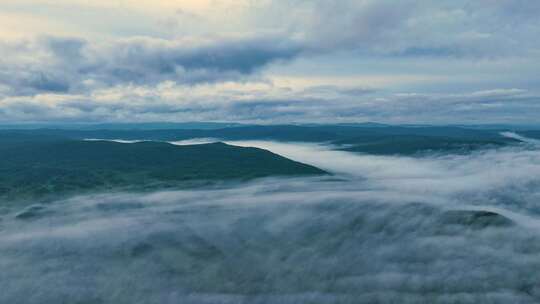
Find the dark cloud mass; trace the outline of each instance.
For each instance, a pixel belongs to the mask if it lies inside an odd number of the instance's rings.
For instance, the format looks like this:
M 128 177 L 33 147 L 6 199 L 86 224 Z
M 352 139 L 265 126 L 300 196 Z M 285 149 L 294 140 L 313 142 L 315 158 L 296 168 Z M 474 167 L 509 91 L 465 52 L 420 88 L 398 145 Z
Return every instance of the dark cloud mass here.
M 200 43 L 193 41 L 178 41 L 144 38 L 136 38 L 105 44 L 97 44 L 80 39 L 73 39 L 48 37 L 29 42 L 27 46 L 11 51 L 24 53 L 16 55 L 22 59 L 13 59 L 0 62 L 3 71 L 0 75 L 0 82 L 8 86 L 10 95 L 29 95 L 42 92 L 65 93 L 89 92 L 96 88 L 125 85 L 153 86 L 166 81 L 171 81 L 181 84 L 194 84 L 239 79 L 254 72 L 264 66 L 275 61 L 292 59 L 300 53 L 301 49 L 292 42 L 273 38 L 238 39 Z M 27 57 L 35 57 L 30 61 Z M 3 52 L 8 53 L 6 47 Z

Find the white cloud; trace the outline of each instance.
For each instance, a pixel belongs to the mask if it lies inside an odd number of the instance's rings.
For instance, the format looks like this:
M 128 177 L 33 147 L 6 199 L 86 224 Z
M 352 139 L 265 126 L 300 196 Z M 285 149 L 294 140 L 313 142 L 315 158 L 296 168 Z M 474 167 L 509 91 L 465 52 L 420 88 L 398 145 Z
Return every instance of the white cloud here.
M 518 148 L 487 151 L 464 156 L 412 158 L 363 156 L 329 151 L 320 147 L 251 142 L 246 144 L 261 145 L 314 164 L 319 164 L 348 174 L 329 179 L 269 179 L 222 188 L 146 193 L 106 193 L 75 197 L 48 204 L 31 220 L 16 220 L 17 206 L 4 209 L 0 215 L 2 226 L 0 233 L 0 280 L 3 284 L 0 302 L 12 302 L 24 298 L 27 303 L 72 302 L 82 299 L 120 303 L 162 303 L 166 302 L 201 303 L 273 302 L 294 303 L 309 301 L 320 303 L 387 303 L 450 302 L 473 303 L 538 302 L 539 242 L 539 210 L 540 155 L 538 151 Z M 446 213 L 455 210 L 480 210 L 496 212 L 514 221 L 513 225 L 475 228 L 447 219 L 464 213 Z
M 376 120 L 390 122 L 507 122 L 537 121 L 533 114 L 537 109 L 537 76 L 539 22 L 533 17 L 540 7 L 524 0 L 512 5 L 505 1 L 486 1 L 469 5 L 461 1 L 424 3 L 416 1 L 342 1 L 338 4 L 321 1 L 157 1 L 90 2 L 86 1 L 24 1 L 2 4 L 5 27 L 11 36 L 0 44 L 0 98 L 7 107 L 0 112 L 2 121 L 32 120 L 34 110 L 43 109 L 43 120 L 84 117 L 90 120 L 181 120 L 185 116 L 212 120 L 275 121 L 279 122 Z M 49 93 L 66 95 L 66 101 L 53 107 L 50 103 L 38 104 Z M 252 91 L 245 89 L 227 92 L 220 86 L 233 83 L 237 86 L 253 86 Z M 381 92 L 376 96 L 365 97 L 363 92 L 371 90 Z M 199 87 L 204 87 L 207 92 L 204 97 Z

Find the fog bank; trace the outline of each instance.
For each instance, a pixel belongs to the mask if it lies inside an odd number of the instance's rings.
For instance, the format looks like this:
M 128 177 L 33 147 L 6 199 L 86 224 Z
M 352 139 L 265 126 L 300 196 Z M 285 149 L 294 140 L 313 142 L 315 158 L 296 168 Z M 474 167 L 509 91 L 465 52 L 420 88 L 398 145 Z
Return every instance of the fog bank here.
M 363 155 L 337 151 L 319 145 L 249 141 L 228 143 L 265 148 L 292 159 L 317 166 L 335 173 L 332 177 L 279 179 L 264 179 L 220 189 L 205 189 L 147 193 L 104 193 L 70 198 L 45 205 L 0 210 L 0 279 L 3 289 L 0 295 L 0 303 L 359 303 L 536 303 L 540 301 L 540 207 L 540 152 L 527 146 L 483 151 L 467 155 L 436 155 L 417 158 Z

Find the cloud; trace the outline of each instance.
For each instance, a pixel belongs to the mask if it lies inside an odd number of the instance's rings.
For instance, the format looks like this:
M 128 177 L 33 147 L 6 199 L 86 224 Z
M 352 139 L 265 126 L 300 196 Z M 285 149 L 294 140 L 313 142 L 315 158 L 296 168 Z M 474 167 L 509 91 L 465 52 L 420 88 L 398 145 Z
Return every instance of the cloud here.
M 54 30 L 47 26 L 31 26 L 36 32 L 26 32 L 18 39 L 4 39 L 0 44 L 0 102 L 4 107 L 0 112 L 0 120 L 12 122 L 59 119 L 73 122 L 78 118 L 88 121 L 109 120 L 135 121 L 195 119 L 264 122 L 342 122 L 370 120 L 413 123 L 422 122 L 508 122 L 536 121 L 538 80 L 536 76 L 538 58 L 540 22 L 536 19 L 539 7 L 529 1 L 484 1 L 472 4 L 461 1 L 441 1 L 430 3 L 415 1 L 342 1 L 338 4 L 321 1 L 246 1 L 190 2 L 160 1 L 156 6 L 147 1 L 125 2 L 124 6 L 97 1 L 93 3 L 64 1 L 53 5 L 48 1 L 28 1 L 6 5 L 6 14 L 12 16 L 36 16 L 35 21 L 55 19 L 55 30 L 59 24 L 70 32 Z M 251 90 L 226 92 L 221 85 L 254 86 Z M 50 102 L 48 95 L 64 95 L 63 101 Z M 108 19 L 98 26 L 95 21 L 101 14 Z M 41 116 L 32 112 L 38 108 L 44 110 Z M 152 88 L 155 93 L 138 94 Z M 123 18 L 115 18 L 121 11 Z
M 539 33 L 540 23 L 535 17 L 540 10 L 538 5 L 529 1 L 484 1 L 472 4 L 466 1 L 441 1 L 429 3 L 413 0 L 396 2 L 389 0 L 346 0 L 330 4 L 326 1 L 297 1 L 212 1 L 150 2 L 130 1 L 120 5 L 97 1 L 91 4 L 84 1 L 63 1 L 52 5 L 46 1 L 22 1 L 18 4 L 5 4 L 7 12 L 15 12 L 23 16 L 58 16 L 58 22 L 64 22 L 67 28 L 76 21 L 73 15 L 67 15 L 67 11 L 84 11 L 87 15 L 75 14 L 81 24 L 85 25 L 80 35 L 91 37 L 112 34 L 117 37 L 127 38 L 146 36 L 173 41 L 180 37 L 203 38 L 214 37 L 249 36 L 264 37 L 268 35 L 278 35 L 283 43 L 290 40 L 299 42 L 305 53 L 333 53 L 341 51 L 352 51 L 361 54 L 422 57 L 426 56 L 486 58 L 530 55 L 535 53 L 539 46 L 534 37 Z M 104 27 L 95 24 L 94 19 L 100 15 L 104 17 Z M 129 31 L 124 23 L 131 23 L 133 30 Z M 125 16 L 126 10 L 132 13 Z
M 271 37 L 261 38 L 245 38 L 200 42 L 188 40 L 184 41 L 144 38 L 133 38 L 99 45 L 83 39 L 70 38 L 45 37 L 34 41 L 22 43 L 17 46 L 3 46 L 0 51 L 8 55 L 16 55 L 0 63 L 3 71 L 0 75 L 0 82 L 8 86 L 8 94 L 15 96 L 37 94 L 43 92 L 67 93 L 90 92 L 97 88 L 125 85 L 153 86 L 168 81 L 183 84 L 207 83 L 241 79 L 254 73 L 270 63 L 282 60 L 289 60 L 297 56 L 301 49 L 292 42 Z
M 166 121 L 218 121 L 256 123 L 328 123 L 374 121 L 392 123 L 433 123 L 438 124 L 473 123 L 515 123 L 530 124 L 539 121 L 535 114 L 540 96 L 534 92 L 515 89 L 498 89 L 494 90 L 444 94 L 436 93 L 390 93 L 362 87 L 346 86 L 324 86 L 288 87 L 265 82 L 246 82 L 239 84 L 234 82 L 191 85 L 164 84 L 153 87 L 126 86 L 97 90 L 90 94 L 41 94 L 33 96 L 6 97 L 0 100 L 0 122 L 68 122 L 72 121 L 87 122 L 112 121 L 135 122 Z
M 268 179 L 220 188 L 146 193 L 103 193 L 69 198 L 41 206 L 43 212 L 30 219 L 15 218 L 22 206 L 3 207 L 0 213 L 0 267 L 0 281 L 3 285 L 0 301 L 33 303 L 91 301 L 123 303 L 239 303 L 295 303 L 309 301 L 319 303 L 415 303 L 428 301 L 432 303 L 536 303 L 540 296 L 538 287 L 539 259 L 538 184 L 540 180 L 540 155 L 538 150 L 522 148 L 491 150 L 460 156 L 428 156 L 421 158 L 364 156 L 332 151 L 319 146 L 247 141 L 245 145 L 261 145 L 302 161 L 325 166 L 337 173 L 337 178 Z M 513 221 L 512 225 L 477 228 L 447 220 L 454 210 L 480 210 L 496 212 Z
M 255 12 L 260 11 L 257 16 L 276 19 L 273 25 L 286 31 L 291 31 L 305 39 L 307 45 L 314 49 L 329 51 L 344 50 L 352 50 L 363 55 L 370 54 L 393 56 L 432 57 L 462 57 L 483 58 L 504 57 L 535 53 L 539 46 L 536 40 L 532 39 L 539 31 L 540 23 L 533 17 L 540 11 L 540 7 L 527 1 L 484 1 L 472 4 L 465 1 L 441 1 L 428 3 L 412 0 L 400 1 L 347 0 L 330 4 L 326 1 L 297 1 L 288 5 L 281 1 L 268 2 L 255 7 Z

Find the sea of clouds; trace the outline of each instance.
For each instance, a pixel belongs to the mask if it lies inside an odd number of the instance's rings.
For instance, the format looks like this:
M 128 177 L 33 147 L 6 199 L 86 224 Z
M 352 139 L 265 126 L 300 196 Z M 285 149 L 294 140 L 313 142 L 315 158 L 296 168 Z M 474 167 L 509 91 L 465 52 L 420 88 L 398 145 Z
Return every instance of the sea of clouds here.
M 0 303 L 368 303 L 539 303 L 540 297 L 540 151 L 534 142 L 515 147 L 480 151 L 465 155 L 435 155 L 418 157 L 376 156 L 337 151 L 325 145 L 254 141 L 230 142 L 230 144 L 261 147 L 295 160 L 314 165 L 331 172 L 333 176 L 306 178 L 272 178 L 214 188 L 146 193 L 101 193 L 67 198 L 51 204 L 0 208 Z M 494 212 L 513 222 L 508 225 L 476 227 L 446 220 L 448 213 L 457 210 Z

